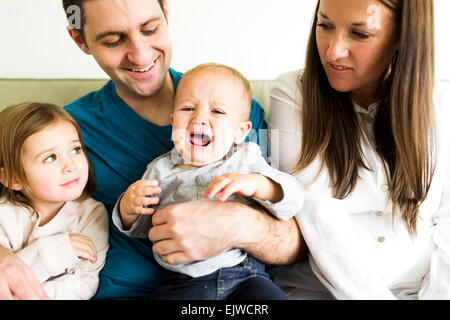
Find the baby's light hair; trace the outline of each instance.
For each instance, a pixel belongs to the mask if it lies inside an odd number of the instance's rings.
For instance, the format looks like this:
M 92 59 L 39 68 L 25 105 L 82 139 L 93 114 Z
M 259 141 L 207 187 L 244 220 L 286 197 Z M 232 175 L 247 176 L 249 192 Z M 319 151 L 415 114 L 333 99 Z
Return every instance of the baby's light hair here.
M 197 74 L 206 70 L 214 70 L 220 72 L 224 72 L 230 75 L 240 82 L 242 85 L 245 96 L 247 100 L 246 103 L 247 108 L 244 112 L 246 120 L 248 120 L 250 113 L 252 101 L 252 93 L 250 83 L 239 71 L 229 66 L 223 64 L 208 62 L 210 63 L 205 63 L 198 65 L 184 73 L 181 80 L 185 79 L 193 75 Z
M 71 123 L 75 128 L 78 134 L 84 153 L 87 155 L 82 139 L 81 130 L 77 123 L 70 114 L 60 107 L 53 104 L 45 103 L 37 103 L 28 102 L 8 107 L 0 112 L 0 171 L 2 169 L 3 181 L 0 185 L 0 199 L 11 203 L 17 205 L 33 208 L 31 202 L 22 192 L 14 190 L 11 187 L 15 178 L 19 181 L 26 187 L 27 181 L 22 162 L 22 151 L 25 140 L 30 136 L 42 130 L 52 124 L 64 121 Z M 80 200 L 85 199 L 93 194 L 95 187 L 94 175 L 88 159 L 89 167 L 89 178 Z

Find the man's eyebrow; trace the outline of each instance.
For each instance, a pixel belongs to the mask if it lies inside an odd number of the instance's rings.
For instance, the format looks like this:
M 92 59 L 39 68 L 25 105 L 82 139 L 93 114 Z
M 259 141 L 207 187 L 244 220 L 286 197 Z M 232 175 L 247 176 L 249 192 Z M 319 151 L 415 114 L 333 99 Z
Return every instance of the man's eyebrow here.
M 97 42 L 104 38 L 108 36 L 113 36 L 118 35 L 116 36 L 121 36 L 125 34 L 125 32 L 121 31 L 107 31 L 101 33 L 96 36 L 95 41 Z M 155 17 L 149 19 L 140 25 L 141 28 L 144 27 L 150 23 L 154 22 L 155 21 L 160 20 L 160 17 Z
M 367 24 L 363 22 L 354 22 L 356 23 L 352 23 L 351 26 L 357 27 L 360 26 L 364 26 Z M 329 20 L 331 19 L 328 16 L 321 12 L 319 12 L 319 15 L 323 17 L 324 19 Z

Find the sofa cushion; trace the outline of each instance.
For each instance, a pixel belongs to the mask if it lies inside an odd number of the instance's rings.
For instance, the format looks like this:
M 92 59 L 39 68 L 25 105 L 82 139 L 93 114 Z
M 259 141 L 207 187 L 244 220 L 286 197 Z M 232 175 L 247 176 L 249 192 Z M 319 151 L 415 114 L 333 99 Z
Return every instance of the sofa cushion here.
M 0 79 L 0 111 L 8 106 L 24 102 L 45 102 L 63 106 L 90 92 L 97 90 L 103 86 L 109 80 L 103 79 Z M 251 80 L 251 85 L 253 97 L 259 102 L 266 112 L 266 120 L 267 120 L 270 101 L 270 91 L 273 85 L 274 81 L 270 80 Z

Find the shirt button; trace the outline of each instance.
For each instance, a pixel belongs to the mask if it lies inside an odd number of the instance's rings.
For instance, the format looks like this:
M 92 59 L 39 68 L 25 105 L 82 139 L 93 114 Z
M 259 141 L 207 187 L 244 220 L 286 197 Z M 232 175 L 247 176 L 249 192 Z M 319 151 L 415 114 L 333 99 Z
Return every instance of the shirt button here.
M 385 241 L 385 237 L 381 236 L 377 238 L 377 240 L 379 243 L 383 243 Z
M 383 184 L 381 187 L 382 191 L 388 191 L 389 190 L 389 186 L 387 184 Z
M 382 211 L 376 211 L 376 215 L 379 216 L 383 216 L 384 214 L 384 212 Z

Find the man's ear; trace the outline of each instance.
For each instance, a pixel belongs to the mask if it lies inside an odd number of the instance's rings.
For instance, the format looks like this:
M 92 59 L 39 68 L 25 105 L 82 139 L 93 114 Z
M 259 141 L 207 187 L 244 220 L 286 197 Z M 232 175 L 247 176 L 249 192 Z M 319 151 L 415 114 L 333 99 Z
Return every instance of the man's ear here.
M 68 32 L 70 36 L 81 50 L 85 53 L 89 55 L 91 54 L 89 49 L 85 43 L 85 42 L 83 39 L 83 38 L 79 32 L 69 27 L 67 27 Z
M 5 187 L 10 188 L 14 190 L 19 191 L 23 189 L 23 186 L 18 179 L 14 176 L 13 175 L 11 187 L 9 185 L 5 172 L 4 167 L 0 168 L 0 181 Z
M 252 127 L 252 125 L 251 121 L 245 121 L 241 123 L 240 127 L 235 136 L 234 142 L 235 144 L 239 144 L 245 141 L 245 139 Z

